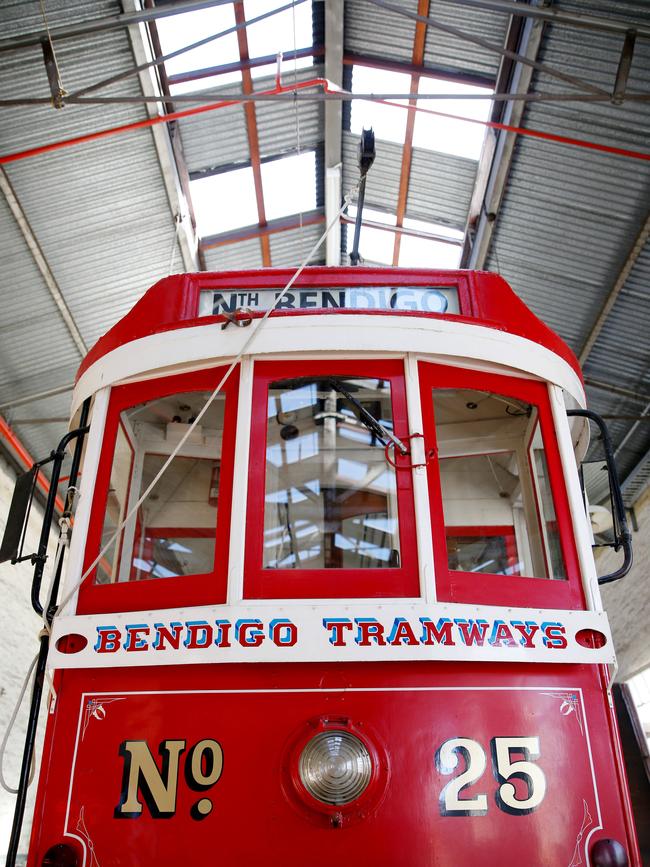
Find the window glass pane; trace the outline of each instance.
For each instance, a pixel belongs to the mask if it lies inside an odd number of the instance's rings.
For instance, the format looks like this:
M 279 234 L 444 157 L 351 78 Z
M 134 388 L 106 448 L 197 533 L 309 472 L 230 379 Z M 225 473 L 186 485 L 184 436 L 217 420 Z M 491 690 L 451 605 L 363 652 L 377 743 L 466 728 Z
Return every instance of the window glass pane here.
M 393 428 L 389 382 L 383 380 L 323 377 L 274 382 L 269 387 L 266 463 L 264 547 L 263 567 L 281 569 L 364 568 L 384 568 L 400 566 L 395 470 L 387 464 L 379 433 L 368 428 L 363 409 L 391 433 Z
M 460 571 L 551 578 L 566 578 L 537 409 L 535 406 L 516 399 L 492 393 L 466 389 L 442 389 L 433 391 L 449 569 Z
M 215 541 L 225 397 L 219 394 L 168 468 L 101 560 L 96 577 L 96 583 L 109 583 L 207 573 L 212 571 L 215 558 Z M 140 404 L 121 412 L 102 536 L 102 548 L 151 483 L 209 397 L 210 392 L 186 392 Z

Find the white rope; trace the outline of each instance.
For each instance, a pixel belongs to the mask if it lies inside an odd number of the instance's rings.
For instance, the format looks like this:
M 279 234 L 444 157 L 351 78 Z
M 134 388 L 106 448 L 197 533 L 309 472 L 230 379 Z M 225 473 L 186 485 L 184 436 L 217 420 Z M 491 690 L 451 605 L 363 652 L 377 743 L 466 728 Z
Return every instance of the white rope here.
M 39 656 L 39 652 L 33 658 L 23 682 L 19 696 L 11 716 L 0 747 L 0 785 L 6 791 L 11 794 L 18 794 L 18 789 L 10 786 L 6 781 L 4 774 L 4 758 L 9 738 L 12 731 L 27 688 Z M 28 786 L 33 781 L 35 770 L 35 757 L 33 752 L 32 757 Z
M 5 752 L 17 716 L 40 653 L 40 650 L 30 664 L 12 713 L 0 747 L 0 786 L 11 794 L 17 794 L 18 790 L 11 787 L 5 780 L 3 768 Z M 70 520 L 62 515 L 59 521 L 60 532 L 53 567 L 53 579 L 56 575 L 65 549 L 69 544 L 69 534 Z M 43 608 L 42 616 L 43 627 L 39 635 L 39 639 L 44 633 L 51 637 L 51 627 L 47 619 L 47 613 L 53 601 L 54 586 L 51 586 L 47 603 Z M 48 684 L 48 691 L 47 702 L 51 695 L 56 701 L 56 693 L 50 672 L 46 670 L 44 674 Z M 28 785 L 33 781 L 35 770 L 35 753 L 33 750 Z
M 180 213 L 175 215 L 174 220 L 175 227 L 172 239 L 172 243 L 167 276 L 171 276 L 174 267 L 178 243 L 178 236 L 182 221 Z
M 254 321 L 251 333 L 198 414 L 176 446 L 148 486 L 92 562 L 77 581 L 63 598 L 58 607 L 55 616 L 59 615 L 116 540 L 122 530 L 139 509 L 193 432 L 223 387 L 228 378 L 246 353 L 260 330 L 279 303 L 289 291 L 349 205 L 352 197 L 358 190 L 359 182 L 346 195 L 341 207 L 273 303 L 260 319 Z

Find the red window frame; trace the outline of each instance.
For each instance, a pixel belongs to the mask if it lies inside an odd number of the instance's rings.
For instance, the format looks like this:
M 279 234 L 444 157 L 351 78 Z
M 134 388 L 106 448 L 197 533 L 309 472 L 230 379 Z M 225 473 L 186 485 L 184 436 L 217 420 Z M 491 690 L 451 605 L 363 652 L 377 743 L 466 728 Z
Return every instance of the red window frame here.
M 538 381 L 451 367 L 420 361 L 419 370 L 423 424 L 427 447 L 437 448 L 432 390 L 449 388 L 470 389 L 492 392 L 533 404 L 537 407 L 540 425 L 567 579 L 558 579 L 465 572 L 449 570 L 439 464 L 437 458 L 428 464 L 428 477 L 437 597 L 441 601 L 481 604 L 582 610 L 586 607 L 569 503 L 546 384 Z
M 445 525 L 445 539 L 450 536 L 455 537 L 477 538 L 498 537 L 503 538 L 505 542 L 506 554 L 509 566 L 514 566 L 517 561 L 518 554 L 516 546 L 515 529 L 513 525 L 491 525 L 487 526 L 475 525 Z
M 226 601 L 233 473 L 233 462 L 236 426 L 239 373 L 238 368 L 229 375 L 221 390 L 226 398 L 222 446 L 219 503 L 216 529 L 215 560 L 212 572 L 169 578 L 149 578 L 139 581 L 108 584 L 95 584 L 96 568 L 85 580 L 80 589 L 77 613 L 107 613 L 117 611 L 135 611 L 222 603 Z M 83 569 L 87 570 L 99 552 L 115 445 L 121 412 L 138 404 L 178 393 L 194 391 L 213 391 L 227 368 L 220 367 L 119 386 L 112 389 L 107 414 L 102 451 L 94 491 Z
M 249 469 L 244 594 L 245 599 L 305 598 L 416 598 L 420 594 L 411 470 L 396 470 L 397 504 L 401 563 L 400 567 L 376 569 L 266 569 L 262 567 L 263 557 L 268 387 L 274 381 L 321 375 L 384 379 L 390 382 L 394 430 L 398 437 L 407 436 L 408 428 L 404 365 L 401 360 L 372 361 L 354 360 L 343 362 L 315 360 L 292 362 L 255 362 L 254 373 Z M 397 464 L 408 464 L 408 459 L 397 457 Z

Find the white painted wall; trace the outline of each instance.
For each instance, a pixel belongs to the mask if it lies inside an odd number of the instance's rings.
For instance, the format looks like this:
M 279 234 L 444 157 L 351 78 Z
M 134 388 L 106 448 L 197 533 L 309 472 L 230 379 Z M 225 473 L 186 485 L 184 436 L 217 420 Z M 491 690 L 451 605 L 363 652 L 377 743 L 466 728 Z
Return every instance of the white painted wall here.
M 4 735 L 27 670 L 38 649 L 37 633 L 40 629 L 40 620 L 31 608 L 30 593 L 33 568 L 29 561 L 13 566 L 9 563 L 0 564 L 0 739 Z M 19 714 L 7 748 L 4 765 L 4 776 L 9 785 L 16 787 L 21 763 L 29 699 L 28 693 Z M 9 464 L 0 455 L 0 535 L 3 534 L 16 476 Z M 4 864 L 13 818 L 15 797 L 0 788 L 0 859 Z M 30 552 L 36 548 L 41 529 L 42 509 L 34 507 L 32 511 L 26 539 L 26 551 Z M 19 855 L 26 855 L 37 780 L 36 776 L 29 791 Z M 40 762 L 45 723 L 45 712 L 42 707 L 37 744 L 37 768 Z M 50 538 L 50 564 L 52 563 L 55 538 L 53 533 Z M 51 575 L 46 565 L 46 580 Z M 16 863 L 20 864 L 24 862 L 20 857 Z
M 650 488 L 637 501 L 634 509 L 638 530 L 633 532 L 634 564 L 630 573 L 619 581 L 601 587 L 603 603 L 610 620 L 619 666 L 617 680 L 624 681 L 650 665 L 650 644 L 648 626 L 648 616 L 650 612 Z M 598 575 L 602 575 L 617 568 L 622 563 L 622 555 L 610 549 L 601 549 L 596 558 Z

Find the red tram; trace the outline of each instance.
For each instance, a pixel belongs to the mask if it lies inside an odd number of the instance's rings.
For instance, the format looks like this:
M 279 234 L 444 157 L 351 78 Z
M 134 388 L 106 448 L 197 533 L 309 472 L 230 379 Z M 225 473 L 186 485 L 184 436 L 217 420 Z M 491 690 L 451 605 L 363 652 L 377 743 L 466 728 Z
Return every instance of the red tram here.
M 609 686 L 615 660 L 607 617 L 602 609 L 578 464 L 589 438 L 581 373 L 569 348 L 528 310 L 501 277 L 486 273 L 356 268 L 310 268 L 287 290 L 291 271 L 262 271 L 174 276 L 161 281 L 92 349 L 81 367 L 74 394 L 72 428 L 88 428 L 81 465 L 80 492 L 47 663 L 55 674 L 28 865 L 43 865 L 325 865 L 574 867 L 640 864 Z

